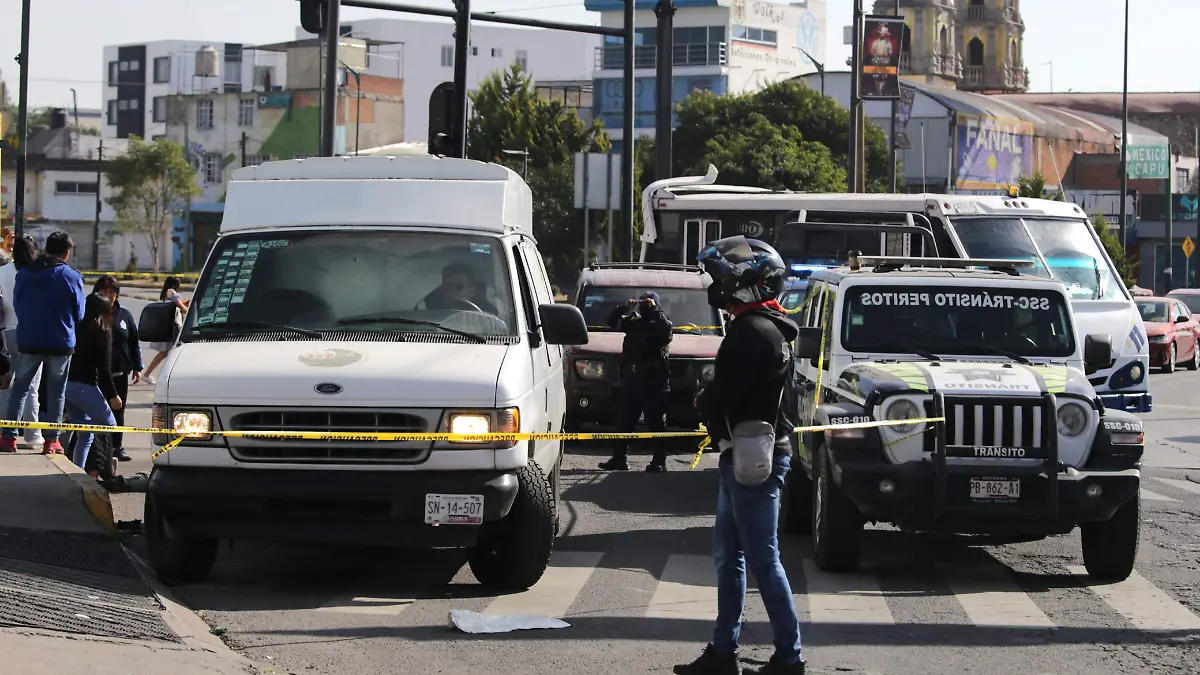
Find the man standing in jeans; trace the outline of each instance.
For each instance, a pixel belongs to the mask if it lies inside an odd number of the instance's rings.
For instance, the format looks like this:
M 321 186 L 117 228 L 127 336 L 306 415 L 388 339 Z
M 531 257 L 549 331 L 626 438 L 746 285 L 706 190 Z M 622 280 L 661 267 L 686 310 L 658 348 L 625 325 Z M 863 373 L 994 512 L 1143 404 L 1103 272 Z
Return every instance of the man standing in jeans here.
M 697 397 L 696 406 L 707 426 L 714 445 L 721 449 L 713 547 L 718 591 L 718 615 L 712 641 L 696 661 L 673 668 L 677 675 L 736 675 L 741 673 L 738 651 L 747 583 L 746 568 L 755 575 L 774 635 L 774 654 L 759 672 L 765 675 L 803 675 L 806 666 L 801 654 L 800 626 L 792 591 L 780 559 L 778 543 L 778 525 L 781 489 L 789 469 L 794 422 L 786 411 L 794 408 L 795 396 L 788 396 L 794 364 L 789 346 L 800 332 L 777 301 L 784 288 L 787 267 L 776 251 L 763 242 L 738 236 L 712 242 L 697 258 L 712 278 L 708 291 L 709 303 L 733 316 L 717 354 L 713 381 Z M 774 424 L 775 440 L 771 474 L 760 485 L 741 484 L 734 472 L 730 430 L 746 420 L 758 420 Z
M 52 424 L 61 424 L 69 365 L 75 346 L 75 325 L 83 319 L 85 296 L 82 276 L 66 265 L 73 245 L 68 233 L 59 231 L 46 238 L 45 254 L 28 267 L 19 271 L 15 283 L 13 304 L 18 317 L 17 338 L 19 355 L 14 366 L 14 376 L 6 413 L 8 420 L 17 420 L 28 396 L 38 394 L 30 391 L 33 378 L 40 365 L 42 369 L 45 392 L 39 421 Z M 63 454 L 59 430 L 49 429 L 44 432 L 43 454 Z M 0 452 L 15 452 L 18 429 L 4 429 L 0 445 Z

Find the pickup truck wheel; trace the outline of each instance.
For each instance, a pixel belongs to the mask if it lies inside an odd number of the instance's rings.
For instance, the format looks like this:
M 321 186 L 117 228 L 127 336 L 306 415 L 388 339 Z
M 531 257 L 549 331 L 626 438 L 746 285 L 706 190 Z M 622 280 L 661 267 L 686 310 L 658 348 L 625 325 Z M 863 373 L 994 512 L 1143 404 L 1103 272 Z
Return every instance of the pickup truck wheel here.
M 144 519 L 144 529 L 147 549 L 151 564 L 161 581 L 169 585 L 192 583 L 202 581 L 208 577 L 215 562 L 219 542 L 215 539 L 185 536 L 173 530 L 163 515 L 159 513 L 153 493 L 148 493 L 145 500 Z
M 813 498 L 813 527 L 814 561 L 818 568 L 827 572 L 852 572 L 857 569 L 864 522 L 857 509 L 834 483 L 827 452 L 822 446 L 816 452 L 815 483 L 812 490 Z
M 800 463 L 799 457 L 793 456 L 795 463 L 787 475 L 781 495 L 780 514 L 780 531 L 787 534 L 806 534 L 812 532 L 813 518 L 813 485 Z
M 1121 581 L 1127 579 L 1133 570 L 1139 548 L 1140 536 L 1140 493 L 1121 505 L 1109 521 L 1081 524 L 1082 555 L 1085 568 L 1091 578 L 1100 581 Z
M 531 459 L 527 465 L 517 470 L 518 491 L 509 514 L 502 519 L 484 523 L 475 546 L 468 551 L 468 561 L 471 571 L 483 586 L 498 590 L 524 590 L 534 585 L 542 576 L 547 568 L 555 537 L 555 495 L 550 481 L 543 474 L 537 463 Z

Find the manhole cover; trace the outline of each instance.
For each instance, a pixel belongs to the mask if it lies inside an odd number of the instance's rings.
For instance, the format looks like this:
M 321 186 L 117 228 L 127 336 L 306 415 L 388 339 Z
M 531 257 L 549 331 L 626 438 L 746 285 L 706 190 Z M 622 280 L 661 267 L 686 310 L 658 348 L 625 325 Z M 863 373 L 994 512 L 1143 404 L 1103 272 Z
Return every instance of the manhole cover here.
M 57 532 L 49 532 L 12 528 L 0 528 L 0 557 L 97 573 L 140 579 L 138 572 L 126 555 L 121 545 L 107 536 Z

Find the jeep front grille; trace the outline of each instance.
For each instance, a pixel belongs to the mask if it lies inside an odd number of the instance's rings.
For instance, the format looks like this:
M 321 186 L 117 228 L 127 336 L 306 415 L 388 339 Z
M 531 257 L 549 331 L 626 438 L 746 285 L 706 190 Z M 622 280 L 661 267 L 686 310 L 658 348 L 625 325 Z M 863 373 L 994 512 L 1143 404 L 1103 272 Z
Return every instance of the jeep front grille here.
M 219 412 L 228 429 L 238 431 L 327 432 L 362 433 L 422 433 L 436 427 L 441 411 L 395 411 L 372 409 L 287 409 L 265 408 L 222 408 Z M 429 442 L 402 442 L 334 440 L 300 440 L 264 437 L 230 437 L 228 441 L 232 454 L 241 461 L 320 463 L 411 463 L 425 460 L 431 446 Z
M 1021 399 L 1010 399 L 946 397 L 946 442 L 948 446 L 982 446 L 1013 447 L 1031 449 L 1043 447 L 1043 402 L 1041 398 Z M 930 401 L 926 406 L 926 414 L 934 416 L 933 405 Z M 933 439 L 930 435 L 926 444 L 928 450 L 932 451 Z

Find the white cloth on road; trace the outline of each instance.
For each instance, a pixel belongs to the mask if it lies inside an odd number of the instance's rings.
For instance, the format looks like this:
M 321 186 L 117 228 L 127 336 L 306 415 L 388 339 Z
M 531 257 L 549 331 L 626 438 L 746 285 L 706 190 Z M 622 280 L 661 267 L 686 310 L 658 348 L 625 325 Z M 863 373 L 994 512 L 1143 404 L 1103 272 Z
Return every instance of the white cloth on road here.
M 545 616 L 537 615 L 490 615 L 464 610 L 451 610 L 449 617 L 451 627 L 455 627 L 464 632 L 474 634 L 502 633 L 517 630 L 567 628 L 571 625 L 561 620 Z

